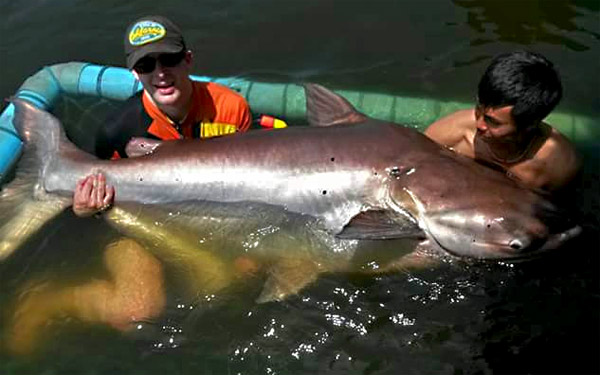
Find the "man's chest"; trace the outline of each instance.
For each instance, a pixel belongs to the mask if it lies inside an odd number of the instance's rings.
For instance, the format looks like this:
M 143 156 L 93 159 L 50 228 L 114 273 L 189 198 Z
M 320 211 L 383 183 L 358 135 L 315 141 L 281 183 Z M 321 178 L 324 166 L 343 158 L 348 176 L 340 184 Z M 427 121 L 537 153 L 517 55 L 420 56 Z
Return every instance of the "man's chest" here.
M 481 145 L 477 148 L 475 144 L 475 132 L 464 137 L 461 141 L 457 143 L 453 149 L 460 154 L 474 159 L 479 162 L 487 165 L 492 168 L 499 170 L 503 172 L 512 179 L 523 182 L 529 185 L 533 181 L 539 177 L 540 171 L 544 169 L 544 160 L 537 155 L 534 154 L 517 162 L 504 162 L 493 155 L 491 151 Z

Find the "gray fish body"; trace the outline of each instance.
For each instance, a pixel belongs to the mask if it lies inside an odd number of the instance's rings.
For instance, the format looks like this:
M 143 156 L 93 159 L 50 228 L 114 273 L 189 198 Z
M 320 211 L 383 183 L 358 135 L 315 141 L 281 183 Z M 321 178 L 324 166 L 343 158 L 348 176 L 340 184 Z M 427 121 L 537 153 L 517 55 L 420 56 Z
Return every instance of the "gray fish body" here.
M 368 209 L 385 209 L 390 180 L 387 169 L 400 164 L 396 146 L 393 142 L 404 129 L 390 125 L 375 126 L 359 124 L 340 128 L 291 128 L 284 131 L 258 131 L 206 141 L 186 140 L 165 143 L 149 155 L 115 161 L 80 162 L 59 160 L 46 170 L 42 179 L 45 191 L 72 194 L 76 180 L 92 172 L 102 171 L 107 177 L 107 182 L 117 188 L 116 201 L 134 201 L 146 204 L 157 204 L 199 200 L 227 203 L 245 201 L 281 206 L 284 210 L 313 216 L 322 220 L 333 233 L 338 233 L 354 216 Z M 373 146 L 378 148 L 377 160 L 373 160 Z
M 415 130 L 371 119 L 356 112 L 347 101 L 319 86 L 307 85 L 307 114 L 312 127 L 269 131 L 258 131 L 207 140 L 188 140 L 164 142 L 147 155 L 115 161 L 101 161 L 81 152 L 68 142 L 56 118 L 23 102 L 16 101 L 17 114 L 16 127 L 25 140 L 26 153 L 38 169 L 36 185 L 42 196 L 61 196 L 65 207 L 77 180 L 93 172 L 103 172 L 116 190 L 115 203 L 135 203 L 143 205 L 163 205 L 181 202 L 212 202 L 226 205 L 243 202 L 268 205 L 289 214 L 310 216 L 323 231 L 336 238 L 356 240 L 377 240 L 412 237 L 428 238 L 433 245 L 455 255 L 491 259 L 515 259 L 555 248 L 579 232 L 579 227 L 555 219 L 561 215 L 545 198 L 519 186 L 501 174 L 442 148 Z

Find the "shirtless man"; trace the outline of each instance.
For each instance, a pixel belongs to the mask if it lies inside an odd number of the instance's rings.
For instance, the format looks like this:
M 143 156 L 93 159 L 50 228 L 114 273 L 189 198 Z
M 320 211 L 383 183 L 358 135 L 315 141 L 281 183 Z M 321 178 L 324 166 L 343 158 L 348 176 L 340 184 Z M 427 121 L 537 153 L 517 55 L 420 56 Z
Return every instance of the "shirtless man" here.
M 539 54 L 522 51 L 496 56 L 488 67 L 478 85 L 478 101 L 475 108 L 456 112 L 436 121 L 425 130 L 425 134 L 434 141 L 451 149 L 456 152 L 506 172 L 508 176 L 533 189 L 554 192 L 561 190 L 575 177 L 580 166 L 580 160 L 573 145 L 561 134 L 542 120 L 555 108 L 562 96 L 562 88 L 559 76 L 550 62 Z

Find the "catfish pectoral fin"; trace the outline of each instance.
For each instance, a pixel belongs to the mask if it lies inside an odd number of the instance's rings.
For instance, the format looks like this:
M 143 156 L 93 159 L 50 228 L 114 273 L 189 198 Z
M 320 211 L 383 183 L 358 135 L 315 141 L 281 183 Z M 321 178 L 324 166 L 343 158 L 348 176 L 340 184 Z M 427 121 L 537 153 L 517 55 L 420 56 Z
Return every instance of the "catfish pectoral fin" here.
M 167 220 L 159 215 L 163 211 L 158 208 L 121 205 L 114 207 L 105 213 L 104 217 L 108 223 L 123 234 L 140 242 L 150 252 L 175 273 L 176 278 L 180 280 L 183 285 L 187 297 L 194 298 L 204 294 L 213 294 L 230 285 L 235 279 L 234 271 L 226 262 L 217 255 L 217 249 L 213 249 L 204 244 L 199 243 L 197 239 L 189 233 L 176 226 L 165 225 Z
M 260 296 L 256 300 L 257 303 L 262 303 L 274 301 L 280 301 L 291 295 L 295 294 L 317 279 L 321 271 L 319 265 L 312 260 L 304 258 L 285 258 L 272 266 Z
M 64 199 L 56 197 L 48 197 L 47 200 L 36 200 L 28 199 L 20 201 L 9 209 L 5 205 L 5 201 L 1 202 L 0 206 L 3 210 L 0 219 L 4 219 L 4 215 L 11 217 L 0 228 L 0 261 L 6 259 L 29 238 L 37 232 L 43 225 L 61 212 L 71 204 L 70 199 Z
M 392 216 L 389 212 L 380 210 L 368 210 L 361 213 L 352 218 L 350 222 L 345 226 L 341 232 L 336 235 L 338 238 L 345 239 L 376 240 L 404 238 L 420 238 L 424 237 L 424 233 L 419 227 L 416 221 L 408 216 L 400 221 Z
M 125 152 L 129 158 L 133 157 L 137 157 L 147 155 L 153 153 L 155 149 L 161 145 L 163 141 L 156 140 L 142 137 L 133 137 L 127 144 L 125 148 Z
M 375 274 L 381 274 L 403 272 L 409 272 L 407 273 L 422 271 L 426 269 L 431 269 L 439 267 L 444 261 L 439 255 L 439 253 L 432 252 L 427 243 L 426 242 L 419 245 L 414 251 L 399 258 L 371 272 Z

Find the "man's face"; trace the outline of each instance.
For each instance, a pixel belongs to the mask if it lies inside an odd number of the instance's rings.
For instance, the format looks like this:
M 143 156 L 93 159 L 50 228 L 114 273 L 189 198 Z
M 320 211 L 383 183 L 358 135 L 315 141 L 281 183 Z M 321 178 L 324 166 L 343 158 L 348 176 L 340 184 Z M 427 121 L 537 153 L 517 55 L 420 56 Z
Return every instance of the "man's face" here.
M 184 106 L 187 102 L 187 96 L 191 93 L 189 77 L 192 59 L 192 54 L 188 51 L 184 51 L 180 53 L 168 54 L 153 53 L 145 56 L 137 62 L 133 69 L 133 74 L 142 84 L 146 91 L 157 105 L 171 106 L 180 104 Z
M 493 142 L 509 142 L 518 138 L 518 130 L 511 113 L 514 106 L 508 106 L 496 108 L 486 108 L 480 105 L 477 105 L 475 111 L 476 126 L 478 134 L 485 140 Z

